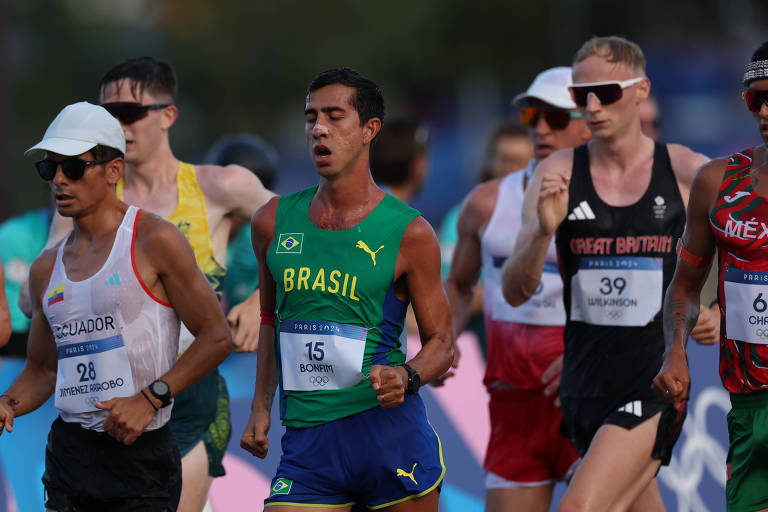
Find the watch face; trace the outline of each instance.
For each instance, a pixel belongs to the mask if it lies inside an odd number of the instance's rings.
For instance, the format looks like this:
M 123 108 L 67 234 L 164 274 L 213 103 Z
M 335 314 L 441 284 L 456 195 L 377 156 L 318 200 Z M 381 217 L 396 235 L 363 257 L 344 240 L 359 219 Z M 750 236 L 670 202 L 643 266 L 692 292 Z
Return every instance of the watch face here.
M 166 382 L 160 381 L 156 381 L 151 384 L 150 389 L 158 398 L 167 395 L 169 392 L 169 387 Z

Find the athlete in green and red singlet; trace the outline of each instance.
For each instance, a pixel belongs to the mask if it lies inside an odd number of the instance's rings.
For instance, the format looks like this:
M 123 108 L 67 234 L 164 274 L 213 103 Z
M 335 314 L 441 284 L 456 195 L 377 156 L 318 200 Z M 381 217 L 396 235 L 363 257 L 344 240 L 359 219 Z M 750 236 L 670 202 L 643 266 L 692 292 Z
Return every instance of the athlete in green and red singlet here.
M 719 278 L 718 298 L 722 315 L 721 330 L 720 374 L 724 387 L 730 392 L 732 408 L 728 415 L 729 439 L 727 495 L 728 512 L 768 511 L 768 447 L 765 442 L 768 433 L 768 335 L 768 41 L 754 53 L 744 76 L 744 85 L 749 89 L 743 94 L 746 104 L 758 123 L 763 144 L 711 162 L 701 168 L 692 185 L 686 230 L 678 249 L 679 256 L 676 271 L 666 296 L 664 308 L 664 332 L 667 346 L 662 369 L 654 380 L 655 389 L 677 403 L 687 400 L 690 383 L 685 344 L 698 312 L 698 298 L 715 250 L 719 250 L 717 266 Z
M 283 512 L 303 512 L 333 509 L 348 511 L 355 504 L 400 512 L 438 510 L 439 487 L 445 472 L 439 438 L 427 421 L 424 405 L 417 392 L 420 384 L 444 374 L 452 362 L 452 338 L 448 302 L 441 285 L 439 244 L 429 224 L 414 210 L 376 186 L 369 171 L 369 148 L 380 129 L 384 113 L 383 99 L 378 86 L 349 68 L 338 68 L 319 74 L 309 86 L 305 110 L 305 132 L 308 148 L 320 176 L 320 185 L 270 202 L 256 213 L 252 222 L 253 243 L 259 262 L 262 308 L 262 323 L 257 382 L 251 416 L 240 445 L 258 457 L 267 455 L 270 411 L 278 379 L 280 383 L 281 416 L 287 431 L 282 440 L 283 454 L 265 506 Z M 409 301 L 413 306 L 422 339 L 422 349 L 408 363 L 400 338 Z

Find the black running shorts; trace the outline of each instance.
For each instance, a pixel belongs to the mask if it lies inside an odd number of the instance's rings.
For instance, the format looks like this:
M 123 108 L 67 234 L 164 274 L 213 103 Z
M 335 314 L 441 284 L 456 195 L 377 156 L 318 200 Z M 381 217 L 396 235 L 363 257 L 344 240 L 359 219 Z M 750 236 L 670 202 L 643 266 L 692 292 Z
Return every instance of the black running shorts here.
M 686 413 L 687 403 L 678 408 L 667 402 L 660 399 L 631 400 L 591 399 L 562 398 L 563 416 L 563 433 L 571 438 L 580 454 L 585 455 L 599 428 L 604 425 L 615 425 L 630 430 L 661 412 L 661 416 L 651 457 L 662 461 L 662 465 L 668 465 L 672 454 L 673 447 L 681 432 Z
M 84 429 L 78 424 L 64 422 L 60 417 L 53 422 L 48 438 L 45 459 L 45 472 L 42 478 L 46 495 L 45 508 L 59 512 L 156 512 L 175 511 L 178 505 L 181 489 L 181 468 L 179 450 L 167 424 L 156 430 L 144 432 L 132 445 L 124 445 L 106 433 Z

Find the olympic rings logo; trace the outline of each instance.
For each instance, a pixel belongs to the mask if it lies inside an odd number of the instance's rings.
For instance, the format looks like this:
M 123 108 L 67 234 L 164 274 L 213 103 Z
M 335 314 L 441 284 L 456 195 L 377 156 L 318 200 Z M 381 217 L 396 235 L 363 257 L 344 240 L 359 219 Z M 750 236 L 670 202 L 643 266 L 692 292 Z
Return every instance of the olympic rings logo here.
M 768 339 L 768 329 L 758 329 L 755 331 L 757 336 L 761 338 Z
M 310 376 L 309 378 L 309 382 L 315 386 L 322 386 L 326 385 L 329 381 L 329 377 L 325 376 Z
M 623 311 L 619 310 L 610 310 L 606 313 L 608 317 L 615 320 L 621 318 L 622 314 L 623 316 Z

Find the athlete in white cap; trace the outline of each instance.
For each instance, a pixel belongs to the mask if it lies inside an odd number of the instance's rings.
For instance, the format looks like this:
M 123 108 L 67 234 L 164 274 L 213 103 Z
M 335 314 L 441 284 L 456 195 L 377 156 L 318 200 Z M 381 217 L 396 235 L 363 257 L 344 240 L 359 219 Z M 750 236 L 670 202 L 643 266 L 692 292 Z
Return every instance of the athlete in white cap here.
M 74 228 L 61 244 L 44 252 L 32 265 L 30 279 L 33 313 L 25 368 L 0 400 L 0 428 L 12 432 L 14 418 L 37 409 L 53 393 L 60 416 L 51 427 L 46 450 L 46 470 L 43 477 L 48 511 L 175 511 L 181 490 L 180 454 L 167 424 L 171 414 L 172 397 L 212 371 L 233 349 L 228 324 L 205 277 L 197 267 L 192 249 L 176 226 L 117 199 L 114 188 L 124 173 L 125 138 L 120 123 L 102 107 L 83 102 L 67 106 L 50 125 L 42 141 L 26 152 L 45 151 L 45 158 L 35 164 L 42 179 L 50 182 L 59 214 L 74 220 Z M 189 349 L 177 360 L 180 319 L 196 337 Z
M 549 509 L 554 482 L 565 477 L 579 456 L 570 440 L 560 434 L 561 412 L 555 403 L 563 350 L 563 328 L 565 317 L 562 301 L 562 285 L 557 269 L 553 243 L 548 252 L 545 279 L 542 288 L 532 300 L 517 309 L 508 305 L 501 292 L 500 268 L 512 251 L 514 241 L 521 226 L 521 206 L 525 187 L 536 164 L 555 150 L 582 145 L 591 136 L 570 96 L 571 68 L 557 67 L 539 73 L 527 91 L 515 97 L 514 103 L 521 108 L 520 120 L 528 127 L 534 146 L 535 156 L 524 169 L 477 186 L 465 200 L 458 221 L 459 237 L 446 287 L 453 309 L 454 332 L 462 332 L 470 316 L 474 288 L 482 271 L 484 312 L 488 347 L 488 360 L 484 381 L 490 395 L 491 436 L 485 457 L 486 481 L 486 509 L 496 511 L 545 511 Z

